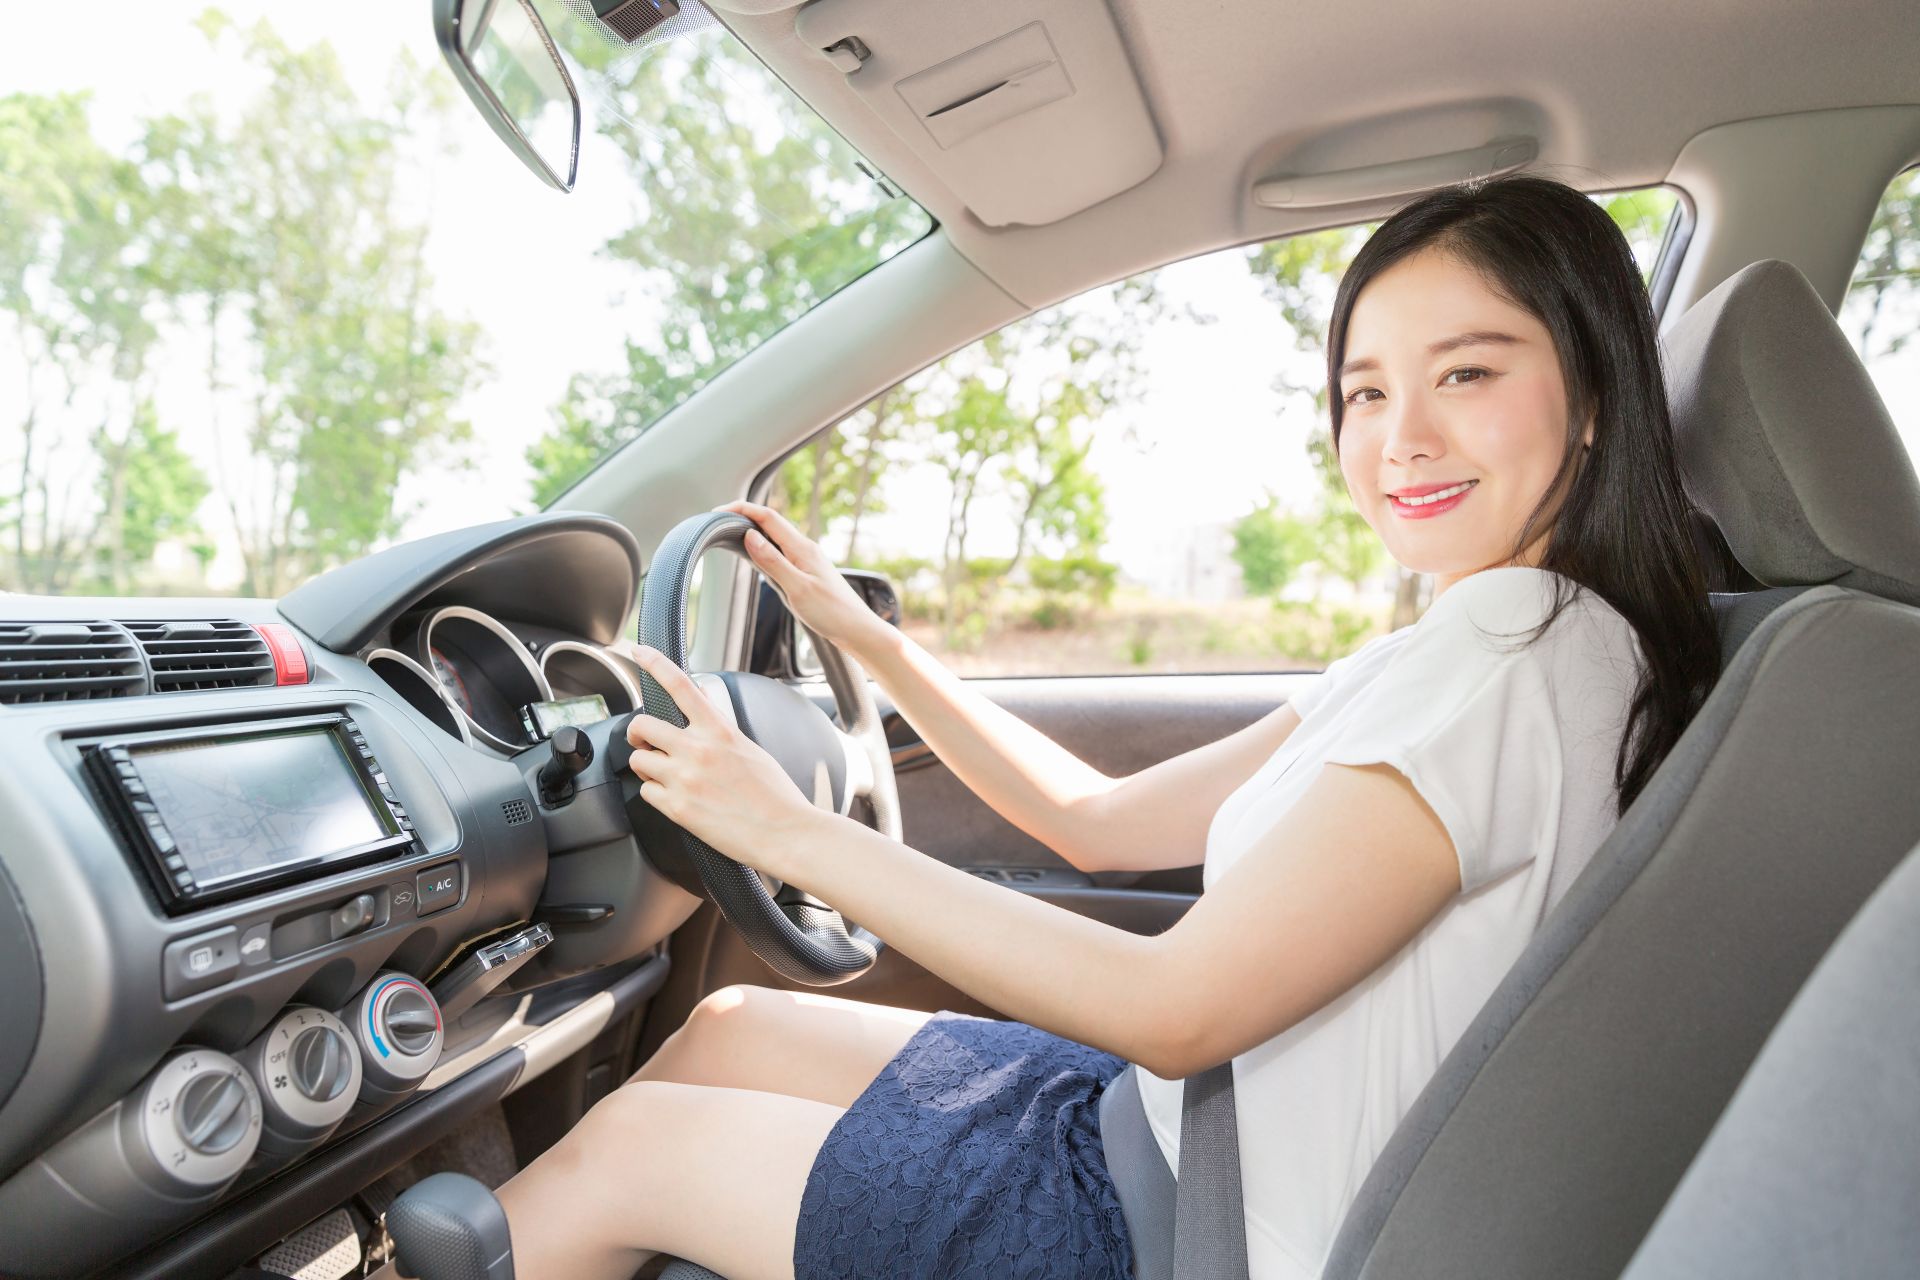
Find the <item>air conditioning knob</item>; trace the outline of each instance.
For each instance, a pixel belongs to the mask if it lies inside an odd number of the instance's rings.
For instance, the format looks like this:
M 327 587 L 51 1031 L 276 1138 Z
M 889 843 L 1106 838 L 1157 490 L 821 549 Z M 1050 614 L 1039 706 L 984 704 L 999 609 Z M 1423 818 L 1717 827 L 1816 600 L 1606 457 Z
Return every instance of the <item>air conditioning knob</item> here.
M 341 1015 L 357 1045 L 364 1068 L 358 1096 L 367 1103 L 382 1103 L 414 1090 L 439 1060 L 443 1031 L 439 1006 L 422 982 L 400 972 L 379 972 L 355 1001 Z
M 440 1029 L 440 1021 L 437 1008 L 425 990 L 402 985 L 385 1004 L 384 1019 L 388 1037 L 395 1047 L 408 1054 L 418 1055 L 426 1053 L 436 1042 Z
M 262 1100 L 251 1078 L 236 1059 L 212 1050 L 191 1049 L 176 1052 L 151 1074 L 123 1111 L 125 1123 L 138 1130 L 138 1141 L 162 1177 L 161 1184 L 194 1191 L 218 1187 L 235 1177 L 257 1149 L 262 1123 Z
M 191 1149 L 203 1155 L 216 1156 L 233 1148 L 248 1135 L 251 1117 L 248 1094 L 239 1076 L 215 1072 L 193 1078 L 180 1090 L 173 1113 L 180 1135 Z
M 291 1006 L 280 1014 L 267 1029 L 237 1055 L 258 1086 L 267 1111 L 261 1148 L 275 1155 L 295 1154 L 321 1140 L 345 1118 L 357 1097 L 362 1078 L 360 1054 L 346 1025 L 331 1013 L 309 1006 Z

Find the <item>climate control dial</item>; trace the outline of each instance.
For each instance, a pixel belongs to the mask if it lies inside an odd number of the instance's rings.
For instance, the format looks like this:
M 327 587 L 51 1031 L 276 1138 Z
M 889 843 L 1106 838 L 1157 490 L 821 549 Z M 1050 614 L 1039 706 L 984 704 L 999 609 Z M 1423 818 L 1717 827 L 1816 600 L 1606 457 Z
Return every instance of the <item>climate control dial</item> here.
M 295 1152 L 325 1137 L 345 1118 L 357 1097 L 362 1081 L 361 1055 L 347 1026 L 335 1015 L 311 1006 L 293 1006 L 284 1011 L 271 1025 L 239 1054 L 260 1090 L 266 1109 L 262 1148 L 283 1153 Z
M 439 1006 L 427 988 L 416 978 L 390 971 L 377 974 L 358 998 L 341 1015 L 353 1036 L 364 1064 L 359 1096 L 370 1102 L 381 1102 L 414 1089 L 439 1060 L 443 1031 Z
M 219 1186 L 234 1178 L 255 1152 L 262 1132 L 263 1114 L 260 1093 L 244 1068 L 233 1058 L 213 1050 L 191 1049 L 173 1055 L 156 1068 L 139 1094 L 138 1127 L 145 1149 L 167 1179 L 195 1189 Z

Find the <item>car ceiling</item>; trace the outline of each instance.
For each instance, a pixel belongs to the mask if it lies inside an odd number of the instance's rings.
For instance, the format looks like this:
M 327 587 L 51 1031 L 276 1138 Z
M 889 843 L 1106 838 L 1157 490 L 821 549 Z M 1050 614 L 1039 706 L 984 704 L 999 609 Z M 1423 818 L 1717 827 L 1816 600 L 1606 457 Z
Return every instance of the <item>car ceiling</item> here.
M 1539 141 L 1534 168 L 1591 191 L 1661 182 L 1690 138 L 1723 122 L 1828 108 L 1920 101 L 1914 78 L 1914 14 L 1909 0 L 1725 0 L 1676 6 L 1639 0 L 1594 4 L 1392 0 L 1297 7 L 1256 0 L 1177 5 L 1129 0 L 970 0 L 817 0 L 803 8 L 780 0 L 712 0 L 718 16 L 849 141 L 941 221 L 954 246 L 1019 303 L 1036 308 L 1099 283 L 1217 247 L 1384 215 L 1399 197 L 1310 210 L 1261 208 L 1250 196 L 1253 183 L 1276 174 L 1316 173 L 1471 148 L 1523 131 Z M 976 172 L 963 187 L 951 182 L 953 157 L 924 130 L 888 126 L 871 71 L 891 82 L 1037 20 L 1060 32 L 1111 15 L 1162 153 L 1146 177 L 1046 225 L 989 225 L 975 210 L 1019 199 Z M 843 26 L 872 50 L 866 95 L 807 37 L 823 28 L 807 19 L 827 2 L 855 12 Z M 1064 113 L 1044 107 L 996 126 L 991 141 L 1006 155 L 1060 143 L 1046 132 Z M 1056 36 L 1067 71 L 1083 88 L 1096 80 Z M 1078 153 L 1064 146 L 1055 172 L 1071 183 Z M 1034 167 L 1008 162 L 1006 182 L 1027 182 Z M 912 52 L 889 63 L 889 49 Z

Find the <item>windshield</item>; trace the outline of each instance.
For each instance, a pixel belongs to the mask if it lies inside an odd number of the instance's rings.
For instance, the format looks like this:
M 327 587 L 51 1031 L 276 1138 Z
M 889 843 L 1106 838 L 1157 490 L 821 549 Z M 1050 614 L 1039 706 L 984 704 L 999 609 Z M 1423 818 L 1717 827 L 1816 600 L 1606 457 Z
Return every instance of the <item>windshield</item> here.
M 579 85 L 583 109 L 579 185 L 570 196 L 547 189 L 491 133 L 440 62 L 426 3 L 345 0 L 323 5 L 115 0 L 86 8 L 86 23 L 112 39 L 74 40 L 74 11 L 38 5 L 11 15 L 0 63 L 0 589 L 57 594 L 282 594 L 313 574 L 397 540 L 536 510 L 780 327 L 929 231 L 929 215 L 890 187 L 703 9 L 689 2 L 656 43 L 630 48 L 585 26 L 560 0 L 536 0 Z

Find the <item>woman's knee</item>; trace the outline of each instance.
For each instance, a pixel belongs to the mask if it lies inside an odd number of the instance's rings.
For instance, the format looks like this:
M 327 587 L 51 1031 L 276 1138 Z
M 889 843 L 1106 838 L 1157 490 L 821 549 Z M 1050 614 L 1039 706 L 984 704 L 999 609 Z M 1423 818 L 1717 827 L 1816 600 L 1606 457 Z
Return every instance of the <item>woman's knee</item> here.
M 679 1079 L 691 1083 L 710 1083 L 708 1068 L 737 1058 L 745 1040 L 755 1034 L 770 1019 L 770 1006 L 783 994 L 767 988 L 745 984 L 735 984 L 710 992 L 695 1005 L 681 1025 L 668 1036 L 647 1066 L 634 1074 L 635 1082 L 651 1070 L 657 1078 Z
M 696 1004 L 683 1025 L 676 1033 L 707 1047 L 722 1045 L 752 1034 L 777 1017 L 786 995 L 776 990 L 749 984 L 734 984 L 710 992 Z

